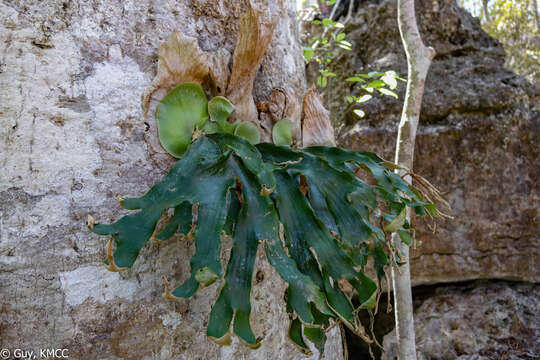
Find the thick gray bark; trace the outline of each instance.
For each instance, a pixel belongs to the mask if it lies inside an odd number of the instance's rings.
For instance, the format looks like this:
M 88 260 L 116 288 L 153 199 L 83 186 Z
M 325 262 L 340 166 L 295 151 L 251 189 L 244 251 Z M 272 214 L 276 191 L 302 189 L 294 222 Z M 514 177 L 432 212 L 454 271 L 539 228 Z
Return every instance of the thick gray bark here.
M 288 317 L 283 304 L 284 284 L 260 252 L 256 261 L 261 270 L 253 287 L 253 330 L 263 338 L 261 348 L 253 352 L 235 340 L 230 347 L 219 347 L 206 337 L 205 330 L 211 305 L 214 301 L 219 283 L 201 290 L 191 299 L 176 303 L 163 300 L 161 277 L 165 275 L 174 286 L 188 279 L 193 243 L 176 241 L 147 245 L 131 270 L 119 274 L 108 272 L 103 265 L 107 239 L 89 233 L 83 221 L 91 213 L 98 222 L 111 222 L 125 213 L 116 202 L 116 195 L 139 196 L 162 177 L 173 161 L 158 145 L 153 116 L 144 117 L 141 110 L 141 96 L 154 77 L 158 46 L 174 29 L 195 38 L 203 50 L 234 49 L 239 19 L 246 10 L 245 1 L 229 0 L 219 1 L 191 0 L 62 1 L 0 0 L 0 182 L 0 348 L 15 349 L 66 348 L 72 359 L 285 359 L 304 358 L 287 340 Z M 294 8 L 284 1 L 266 3 L 268 14 L 280 18 L 256 79 L 254 90 L 255 100 L 265 100 L 273 87 L 290 87 L 300 96 L 304 90 L 303 60 L 297 39 Z M 340 333 L 336 328 L 329 338 L 327 353 L 329 359 L 342 359 Z
M 412 170 L 414 155 L 414 147 L 426 76 L 432 60 L 435 54 L 433 49 L 424 46 L 417 27 L 414 0 L 398 0 L 398 24 L 407 59 L 408 69 L 408 79 L 404 105 L 398 131 L 395 159 L 395 163 Z M 392 278 L 394 295 L 396 327 L 396 332 L 398 340 L 398 351 L 400 360 L 416 360 L 416 351 L 409 260 L 409 248 L 400 239 L 396 232 L 392 236 L 392 242 L 406 263 L 398 269 L 392 266 Z M 407 219 L 411 219 L 411 213 L 408 208 Z M 409 176 L 405 178 L 410 183 L 411 179 Z

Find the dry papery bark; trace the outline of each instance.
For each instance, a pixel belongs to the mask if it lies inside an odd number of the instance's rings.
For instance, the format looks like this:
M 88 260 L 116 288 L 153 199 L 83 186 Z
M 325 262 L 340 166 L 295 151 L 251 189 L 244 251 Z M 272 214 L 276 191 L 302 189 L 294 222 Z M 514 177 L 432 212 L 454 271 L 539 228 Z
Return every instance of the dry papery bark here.
M 220 95 L 220 90 L 225 89 L 227 86 L 230 73 L 228 66 L 231 56 L 227 50 L 222 49 L 212 52 L 207 52 L 200 49 L 197 39 L 187 36 L 177 31 L 173 31 L 169 36 L 167 42 L 162 43 L 159 48 L 157 75 L 143 94 L 142 104 L 143 110 L 146 114 L 152 100 L 158 100 L 174 87 L 181 83 L 188 82 L 196 83 L 202 86 L 208 90 L 214 95 Z
M 274 28 L 276 23 L 274 18 L 266 19 L 262 11 L 255 8 L 250 4 L 248 11 L 244 15 L 241 20 L 238 32 L 238 37 L 233 58 L 233 66 L 229 83 L 227 87 L 226 96 L 235 106 L 235 110 L 231 115 L 231 120 L 251 121 L 258 124 L 258 114 L 252 94 L 253 88 L 253 83 L 265 52 L 272 38 Z
M 286 118 L 290 119 L 293 123 L 293 129 L 292 133 L 294 139 L 301 139 L 301 129 L 300 120 L 301 108 L 298 99 L 293 89 L 287 86 L 273 89 L 267 101 L 259 101 L 256 105 L 257 109 L 259 112 L 259 124 L 263 132 L 261 137 L 262 141 L 271 141 L 271 132 L 274 124 L 279 121 Z
M 319 145 L 335 146 L 335 137 L 333 127 L 329 117 L 329 112 L 324 108 L 321 96 L 316 91 L 314 86 L 308 90 L 303 100 L 302 111 L 302 146 L 305 147 Z
M 184 35 L 174 30 L 166 42 L 160 45 L 157 75 L 143 95 L 143 108 L 146 113 L 152 100 L 158 100 L 174 87 L 183 82 L 191 82 L 199 84 L 213 95 L 221 95 L 225 88 L 225 94 L 235 108 L 229 121 L 251 121 L 259 127 L 262 141 L 271 141 L 272 126 L 281 119 L 288 118 L 293 121 L 293 137 L 304 147 L 315 145 L 335 145 L 334 129 L 330 120 L 328 111 L 324 108 L 322 98 L 313 87 L 306 92 L 301 108 L 293 88 L 287 87 L 278 87 L 273 89 L 268 99 L 255 104 L 252 93 L 254 80 L 272 36 L 277 18 L 266 15 L 263 9 L 257 8 L 249 1 L 247 11 L 242 18 L 239 26 L 237 43 L 234 51 L 232 71 L 229 71 L 230 54 L 224 49 L 208 52 L 201 50 L 196 39 Z
M 254 81 L 267 48 L 271 41 L 277 18 L 269 15 L 263 6 L 255 6 L 250 0 L 247 12 L 243 15 L 239 25 L 237 41 L 232 61 L 232 71 L 230 67 L 231 55 L 227 50 L 221 49 L 211 52 L 201 50 L 196 39 L 174 31 L 165 43 L 160 45 L 157 75 L 143 95 L 142 103 L 144 112 L 148 113 L 152 103 L 156 103 L 169 91 L 180 83 L 191 82 L 199 84 L 212 95 L 225 95 L 235 108 L 228 121 L 233 122 L 237 120 L 253 122 L 259 127 L 262 141 L 270 141 L 273 124 L 284 118 L 293 120 L 293 138 L 300 139 L 300 108 L 298 98 L 293 89 L 287 86 L 274 88 L 266 101 L 261 101 L 256 105 L 252 95 Z

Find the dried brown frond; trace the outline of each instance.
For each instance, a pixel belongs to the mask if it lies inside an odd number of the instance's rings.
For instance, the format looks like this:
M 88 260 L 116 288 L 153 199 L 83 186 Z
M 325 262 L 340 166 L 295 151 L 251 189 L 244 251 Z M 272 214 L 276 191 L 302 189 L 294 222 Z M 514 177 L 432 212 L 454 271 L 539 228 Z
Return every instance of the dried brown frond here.
M 333 127 L 329 117 L 329 112 L 324 108 L 321 96 L 315 91 L 315 87 L 313 87 L 307 91 L 304 97 L 302 107 L 302 146 L 305 147 L 319 145 L 324 145 L 335 146 L 335 137 Z
M 199 84 L 209 89 L 217 95 L 218 89 L 225 90 L 229 75 L 228 64 L 231 55 L 224 49 L 214 52 L 206 52 L 200 49 L 197 39 L 186 36 L 177 31 L 173 31 L 169 36 L 167 41 L 161 44 L 159 48 L 159 59 L 157 73 L 151 84 L 145 91 L 143 95 L 143 111 L 146 113 L 149 104 L 155 92 L 161 89 L 168 91 L 181 83 L 187 82 L 191 82 Z
M 254 8 L 249 1 L 249 8 L 242 18 L 239 26 L 237 42 L 233 57 L 233 65 L 230 80 L 227 89 L 226 96 L 235 106 L 235 111 L 231 117 L 232 121 L 239 119 L 243 121 L 251 121 L 257 124 L 258 114 L 252 94 L 254 80 L 262 60 L 264 54 L 271 40 L 275 25 L 275 21 L 269 21 L 267 15 L 260 10 Z
M 113 272 L 118 272 L 123 271 L 129 269 L 126 267 L 119 267 L 115 264 L 113 254 L 112 248 L 113 238 L 111 237 L 108 242 L 107 247 L 107 256 L 108 264 L 104 266 L 110 271 Z

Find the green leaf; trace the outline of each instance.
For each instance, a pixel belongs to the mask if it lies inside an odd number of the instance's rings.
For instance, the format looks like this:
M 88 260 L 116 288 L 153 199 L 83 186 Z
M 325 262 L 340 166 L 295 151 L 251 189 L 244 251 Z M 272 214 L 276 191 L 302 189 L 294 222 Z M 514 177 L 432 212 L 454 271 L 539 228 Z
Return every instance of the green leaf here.
M 339 41 L 338 43 L 337 41 L 337 46 L 343 49 L 348 51 L 352 50 L 352 48 L 351 44 L 345 41 Z
M 304 355 L 309 356 L 312 354 L 308 347 L 305 343 L 302 334 L 302 326 L 301 322 L 297 319 L 293 319 L 290 325 L 288 334 L 290 339 Z
M 377 276 L 380 282 L 385 276 L 384 267 L 389 264 L 388 258 L 380 242 L 372 247 L 370 254 L 374 260 L 374 266 Z
M 374 308 L 376 304 L 377 295 L 378 294 L 374 291 L 370 297 L 359 306 L 363 309 L 370 309 Z
M 355 109 L 354 111 L 353 109 L 353 113 L 359 117 L 361 118 L 365 116 L 365 112 L 363 110 L 359 109 Z
M 390 89 L 395 89 L 397 86 L 397 81 L 395 72 L 388 72 L 383 76 L 380 79 L 390 87 Z
M 232 123 L 232 124 L 225 120 L 214 123 L 211 124 L 215 124 L 219 127 L 217 128 L 220 130 L 215 132 L 221 132 L 229 134 L 234 134 L 236 127 L 240 122 L 236 121 L 238 122 Z
M 250 122 L 246 122 L 242 121 L 237 124 L 235 129 L 234 134 L 243 138 L 247 140 L 252 144 L 257 144 L 260 140 L 260 134 L 258 129 L 256 125 Z
M 321 71 L 322 76 L 327 77 L 335 77 L 336 75 L 335 73 L 328 71 Z
M 355 102 L 361 103 L 369 101 L 372 97 L 372 95 L 366 94 L 362 96 Z
M 370 72 L 366 75 L 371 78 L 371 77 L 380 76 L 381 76 L 385 73 L 377 72 L 376 72 L 372 71 L 374 72 Z
M 218 124 L 214 122 L 208 121 L 202 126 L 201 131 L 202 129 L 205 134 L 212 134 L 217 132 L 221 130 L 219 125 Z
M 385 85 L 385 83 L 381 80 L 375 80 L 365 85 L 363 85 L 367 88 L 378 88 Z
M 313 48 L 306 46 L 304 46 L 303 49 L 303 55 L 306 61 L 309 62 L 314 55 L 315 52 Z
M 250 172 L 256 176 L 262 187 L 261 192 L 264 188 L 271 189 L 275 187 L 275 179 L 272 172 L 274 168 L 271 164 L 267 164 L 263 162 L 262 156 L 256 148 L 245 139 L 240 137 L 231 135 L 224 133 L 219 133 L 210 136 L 212 140 L 219 144 L 223 151 L 232 151 L 237 157 L 241 159 L 243 163 Z
M 363 78 L 362 78 L 358 76 L 353 76 L 355 77 L 350 77 L 345 79 L 345 81 L 350 82 L 362 82 L 364 81 Z
M 275 124 L 272 130 L 272 137 L 273 143 L 279 146 L 286 146 L 292 144 L 292 129 L 293 125 L 292 120 L 286 118 L 279 121 Z
M 318 220 L 306 199 L 296 186 L 295 180 L 284 173 L 276 172 L 276 179 L 277 183 L 276 194 L 277 207 L 280 219 L 284 226 L 285 232 L 285 240 L 291 256 L 299 265 L 300 270 L 315 280 L 316 285 L 323 282 L 320 269 L 336 280 L 345 278 L 352 284 L 357 282 L 357 273 L 353 268 L 353 262 L 326 229 L 320 220 Z M 344 311 L 338 315 L 346 320 L 350 315 L 349 309 L 341 310 L 341 307 L 329 302 L 330 307 L 335 311 Z M 334 291 L 341 293 L 338 289 Z M 332 297 L 327 299 L 331 301 Z M 310 236 L 303 235 L 310 234 Z
M 378 91 L 385 95 L 390 96 L 391 96 L 397 99 L 398 97 L 398 95 L 394 92 L 388 89 L 384 88 L 379 88 Z
M 319 328 L 304 327 L 304 334 L 307 339 L 312 342 L 319 351 L 321 355 L 324 353 L 324 347 L 327 338 L 324 332 Z
M 318 76 L 317 79 L 317 85 L 323 88 L 327 86 L 327 78 L 323 76 Z
M 120 202 L 126 209 L 142 209 L 138 213 L 125 216 L 115 223 L 110 225 L 96 224 L 93 228 L 94 232 L 103 235 L 112 235 L 117 247 L 113 257 L 114 263 L 108 265 L 123 268 L 132 266 L 140 250 L 151 236 L 162 213 L 169 207 L 175 207 L 186 201 L 193 203 L 199 201 L 199 215 L 208 218 L 204 223 L 199 223 L 195 232 L 195 239 L 198 244 L 196 253 L 192 260 L 192 272 L 206 266 L 218 274 L 222 273 L 219 258 L 219 245 L 220 233 L 225 217 L 225 194 L 234 183 L 233 175 L 225 173 L 219 179 L 213 176 L 213 167 L 228 160 L 222 156 L 217 145 L 205 137 L 201 137 L 189 148 L 184 157 L 173 166 L 164 180 L 153 186 L 142 198 L 127 198 Z M 192 182 L 195 176 L 199 179 L 196 185 Z M 223 194 L 223 198 L 213 199 L 218 194 Z M 213 189 L 214 195 L 209 194 L 206 189 Z M 218 206 L 219 211 L 215 211 L 214 206 Z
M 234 110 L 234 105 L 226 98 L 222 96 L 217 96 L 213 98 L 208 102 L 208 111 L 211 121 L 218 122 L 222 122 L 226 121 Z
M 159 140 L 164 149 L 173 156 L 179 158 L 184 154 L 191 142 L 193 131 L 197 128 L 201 128 L 208 119 L 207 104 L 207 99 L 205 94 L 201 87 L 197 84 L 191 83 L 183 83 L 175 88 L 164 97 L 160 102 L 157 108 L 156 118 L 157 120 Z
M 198 269 L 194 276 L 198 283 L 204 286 L 207 286 L 212 284 L 218 279 L 218 275 L 208 267 L 205 267 Z
M 402 227 L 406 220 L 406 208 L 402 208 L 404 209 L 388 224 L 384 227 L 384 231 L 391 232 L 395 232 L 400 228 Z
M 356 279 L 352 284 L 357 292 L 359 296 L 359 300 L 361 305 L 361 308 L 370 309 L 375 306 L 377 293 L 376 292 L 377 288 L 377 284 L 371 279 L 361 272 L 358 275 Z
M 223 292 L 222 292 L 213 306 L 210 314 L 210 318 L 207 329 L 207 336 L 211 338 L 215 342 L 221 345 L 228 345 L 231 343 L 230 334 L 230 324 L 233 318 L 233 311 L 227 298 Z
M 398 230 L 398 233 L 401 239 L 405 244 L 410 246 L 414 240 L 412 236 L 409 232 L 402 230 Z
M 345 33 L 339 33 L 338 35 L 337 33 L 336 40 L 337 41 L 341 41 L 345 39 L 346 35 Z
M 174 208 L 174 215 L 169 223 L 160 233 L 156 235 L 156 240 L 166 240 L 172 237 L 177 232 L 186 236 L 187 236 L 191 229 L 192 221 L 192 205 L 188 202 L 184 202 Z
M 232 188 L 229 192 L 227 201 L 228 203 L 228 209 L 226 222 L 224 228 L 225 233 L 232 236 L 234 229 L 235 225 L 241 206 L 241 204 L 236 191 Z
M 323 20 L 322 18 L 322 23 L 324 27 L 330 27 L 334 26 L 335 23 L 331 19 L 325 18 Z

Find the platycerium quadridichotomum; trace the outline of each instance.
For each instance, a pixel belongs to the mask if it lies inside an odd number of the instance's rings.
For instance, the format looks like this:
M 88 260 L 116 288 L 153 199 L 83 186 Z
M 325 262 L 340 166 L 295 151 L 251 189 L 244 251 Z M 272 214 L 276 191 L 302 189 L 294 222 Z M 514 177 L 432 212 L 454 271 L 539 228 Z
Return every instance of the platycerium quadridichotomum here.
M 119 271 L 131 267 L 148 239 L 166 240 L 178 234 L 195 241 L 196 252 L 191 259 L 191 276 L 185 283 L 171 292 L 166 281 L 165 297 L 171 299 L 191 297 L 200 286 L 207 286 L 218 280 L 223 281 L 221 292 L 211 312 L 207 335 L 219 344 L 229 344 L 231 331 L 251 347 L 256 348 L 259 344 L 250 327 L 250 294 L 255 258 L 259 245 L 263 246 L 268 260 L 288 285 L 286 310 L 291 314 L 290 338 L 305 354 L 310 351 L 303 338 L 310 340 L 322 351 L 331 319 L 342 322 L 359 335 L 363 331 L 349 298 L 339 285 L 347 282 L 360 301 L 360 307 L 370 309 L 375 305 L 380 281 L 385 276 L 384 267 L 399 260 L 399 256 L 387 240 L 386 233 L 397 232 L 405 243 L 410 244 L 412 238 L 405 215 L 405 207 L 415 208 L 417 214 L 436 213 L 434 205 L 425 201 L 421 194 L 389 169 L 387 164 L 373 153 L 321 146 L 295 151 L 288 147 L 259 142 L 259 130 L 253 123 L 241 121 L 229 124 L 228 119 L 235 107 L 226 98 L 218 96 L 209 101 L 199 84 L 184 83 L 172 90 L 159 104 L 156 115 L 160 141 L 170 154 L 181 159 L 173 166 L 166 177 L 141 198 L 121 199 L 121 205 L 128 209 L 139 211 L 110 225 L 90 224 L 95 234 L 110 235 L 106 265 L 110 271 Z M 284 119 L 275 124 L 272 134 L 275 143 L 287 145 L 292 142 L 290 120 Z M 233 245 L 225 274 L 221 274 L 221 238 L 223 233 L 232 235 Z M 156 234 L 156 226 L 163 213 L 173 208 L 174 214 L 167 225 Z M 369 257 L 373 258 L 377 282 L 369 278 L 364 271 Z M 363 171 L 373 178 L 374 186 L 363 182 L 357 174 Z M 192 218 L 195 210 L 197 222 Z M 113 254 L 113 241 L 117 247 Z
M 189 298 L 201 287 L 217 281 L 225 282 L 211 312 L 206 334 L 219 344 L 229 344 L 231 331 L 251 347 L 258 347 L 258 342 L 250 327 L 250 295 L 255 256 L 259 245 L 264 246 L 267 259 L 287 283 L 287 310 L 291 315 L 290 338 L 301 350 L 308 352 L 304 337 L 321 347 L 325 339 L 324 331 L 332 319 L 341 321 L 354 331 L 360 331 L 361 327 L 351 302 L 337 282 L 348 282 L 358 297 L 363 308 L 374 307 L 378 284 L 363 272 L 369 256 L 373 258 L 378 280 L 384 276 L 384 268 L 393 258 L 384 232 L 398 231 L 406 243 L 410 240 L 409 226 L 403 214 L 407 205 L 421 215 L 436 212 L 433 204 L 427 203 L 420 193 L 387 167 L 386 163 L 373 153 L 345 150 L 335 147 L 312 147 L 297 151 L 267 143 L 254 145 L 235 135 L 218 132 L 201 136 L 193 142 L 163 180 L 155 185 L 142 197 L 122 199 L 121 206 L 138 212 L 124 217 L 111 225 L 95 224 L 92 228 L 96 234 L 111 236 L 116 246 L 114 253 L 110 241 L 107 265 L 110 270 L 118 271 L 132 266 L 141 249 L 152 236 L 164 241 L 178 232 L 194 238 L 196 251 L 191 260 L 191 277 L 181 286 L 167 293 L 168 297 Z M 220 257 L 222 230 L 232 235 L 233 243 L 229 262 L 223 275 Z M 171 221 L 161 232 L 154 234 L 159 218 L 170 208 L 175 209 Z M 369 185 L 356 175 L 363 170 L 374 179 L 374 185 Z M 197 222 L 192 230 L 192 207 L 197 204 Z

